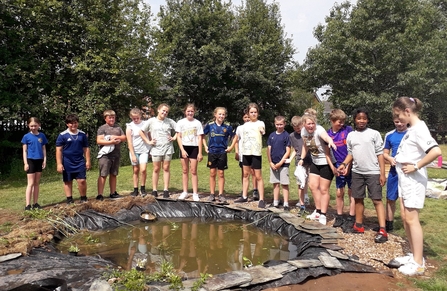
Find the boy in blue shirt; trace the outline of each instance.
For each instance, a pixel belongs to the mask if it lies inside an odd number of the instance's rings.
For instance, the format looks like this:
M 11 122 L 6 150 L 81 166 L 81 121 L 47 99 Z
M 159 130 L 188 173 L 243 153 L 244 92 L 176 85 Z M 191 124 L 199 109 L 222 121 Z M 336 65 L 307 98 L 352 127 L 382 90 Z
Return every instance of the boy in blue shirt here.
M 76 114 L 71 114 L 66 117 L 65 122 L 67 126 L 67 129 L 58 135 L 56 142 L 56 151 L 57 171 L 63 175 L 64 189 L 68 205 L 73 203 L 72 190 L 72 184 L 74 179 L 76 179 L 81 198 L 81 202 L 87 202 L 87 198 L 86 193 L 87 189 L 86 178 L 86 171 L 90 169 L 90 150 L 87 135 L 82 131 L 78 130 L 79 119 Z
M 291 147 L 289 135 L 284 129 L 285 125 L 285 119 L 282 115 L 275 117 L 275 123 L 276 131 L 270 134 L 267 143 L 268 146 L 267 153 L 270 169 L 270 181 L 273 185 L 273 189 L 274 199 L 273 206 L 278 208 L 279 202 L 280 186 L 282 187 L 284 199 L 284 211 L 290 211 L 288 200 L 289 200 L 289 167 L 290 163 L 286 163 L 286 161 L 290 155 Z

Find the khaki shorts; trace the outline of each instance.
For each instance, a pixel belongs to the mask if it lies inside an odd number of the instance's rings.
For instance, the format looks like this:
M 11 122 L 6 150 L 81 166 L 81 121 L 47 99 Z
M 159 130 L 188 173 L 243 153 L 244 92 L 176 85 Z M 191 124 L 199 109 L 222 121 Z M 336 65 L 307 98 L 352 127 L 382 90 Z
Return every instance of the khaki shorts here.
M 172 154 L 166 154 L 162 156 L 152 156 L 152 161 L 154 162 L 171 161 L 172 159 Z

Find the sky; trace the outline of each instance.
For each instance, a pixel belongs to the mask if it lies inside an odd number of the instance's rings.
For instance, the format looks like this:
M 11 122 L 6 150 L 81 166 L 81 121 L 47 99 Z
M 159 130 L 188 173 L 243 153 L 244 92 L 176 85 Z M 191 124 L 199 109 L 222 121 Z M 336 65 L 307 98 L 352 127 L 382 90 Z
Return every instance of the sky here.
M 284 25 L 286 34 L 288 38 L 291 38 L 296 51 L 294 58 L 297 61 L 302 64 L 308 50 L 308 48 L 313 47 L 317 44 L 317 40 L 314 38 L 313 33 L 314 28 L 319 24 L 324 24 L 324 19 L 329 13 L 331 9 L 337 1 L 327 0 L 276 0 L 275 2 L 279 4 L 282 18 L 282 24 Z M 151 6 L 151 10 L 155 15 L 158 13 L 160 5 L 164 5 L 166 0 L 143 0 Z M 241 0 L 233 0 L 232 3 L 238 6 L 241 4 Z M 267 0 L 267 3 L 272 3 L 272 0 Z M 354 0 L 350 3 L 355 3 L 358 1 Z M 338 1 L 339 3 L 343 1 Z

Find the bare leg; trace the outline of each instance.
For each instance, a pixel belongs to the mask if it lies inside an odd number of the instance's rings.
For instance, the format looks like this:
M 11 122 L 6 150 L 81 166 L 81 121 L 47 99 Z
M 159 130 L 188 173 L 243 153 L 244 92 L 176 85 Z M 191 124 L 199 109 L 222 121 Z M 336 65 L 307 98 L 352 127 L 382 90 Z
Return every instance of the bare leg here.
M 260 169 L 255 169 L 254 172 L 255 172 L 255 176 L 257 183 L 258 190 L 260 198 L 258 199 L 263 200 L 264 200 L 264 182 L 262 176 L 262 170 Z M 248 187 L 248 184 L 247 185 Z
M 66 181 L 68 182 L 64 182 L 64 192 L 67 198 L 68 197 L 72 197 L 72 185 L 73 181 Z
M 153 167 L 152 180 L 153 190 L 156 191 L 157 191 L 159 176 L 161 168 L 161 161 L 156 161 L 158 162 L 153 162 Z
M 193 191 L 193 193 L 198 193 L 198 177 L 197 172 L 198 160 L 196 159 L 190 159 L 190 165 L 191 179 Z
M 31 196 L 33 195 L 34 189 L 33 190 L 34 186 L 35 174 L 37 173 L 30 173 L 32 174 L 27 174 L 27 185 L 25 195 L 26 193 L 26 206 L 30 205 L 31 201 Z
M 78 188 L 79 192 L 81 197 L 85 197 L 86 195 L 87 190 L 87 186 L 86 179 L 79 179 L 77 180 Z
M 385 228 L 386 224 L 385 223 L 385 208 L 383 204 L 382 200 L 372 200 L 376 211 L 379 224 L 379 226 Z
M 338 216 L 343 214 L 344 206 L 344 187 L 342 188 L 337 188 L 336 191 L 336 206 Z
M 103 195 L 105 185 L 107 177 L 108 176 L 100 176 L 98 177 L 97 186 L 98 194 Z
M 210 168 L 210 178 L 209 182 L 210 186 L 210 194 L 213 195 L 215 194 L 216 182 L 216 180 L 217 168 Z
M 169 189 L 170 175 L 170 161 L 163 161 L 163 174 L 164 186 L 164 190 L 168 190 Z
M 109 181 L 110 193 L 112 194 L 116 192 L 117 178 L 117 176 L 116 175 L 110 174 Z
M 181 159 L 182 171 L 182 182 L 183 192 L 187 193 L 188 191 L 189 170 L 189 158 L 183 158 Z M 194 193 L 196 193 L 195 191 Z
M 355 202 L 355 211 L 356 223 L 362 224 L 363 223 L 364 207 L 364 199 L 362 198 L 357 199 L 356 197 Z
M 219 195 L 223 194 L 224 190 L 225 181 L 224 170 L 218 170 L 218 189 Z
M 133 168 L 133 177 L 132 175 L 133 181 L 133 187 L 136 188 L 138 187 L 139 177 L 139 169 L 140 171 L 139 165 L 135 165 L 131 168 Z
M 329 189 L 331 182 L 331 180 L 325 179 L 320 177 L 319 187 L 321 196 L 320 200 L 321 212 L 323 213 L 327 213 L 328 208 L 330 200 Z
M 284 204 L 288 204 L 289 198 L 289 185 L 282 185 L 283 194 L 284 200 Z
M 321 195 L 319 186 L 320 182 L 320 177 L 319 175 L 311 174 L 309 176 L 309 187 L 312 193 L 316 209 L 321 209 Z

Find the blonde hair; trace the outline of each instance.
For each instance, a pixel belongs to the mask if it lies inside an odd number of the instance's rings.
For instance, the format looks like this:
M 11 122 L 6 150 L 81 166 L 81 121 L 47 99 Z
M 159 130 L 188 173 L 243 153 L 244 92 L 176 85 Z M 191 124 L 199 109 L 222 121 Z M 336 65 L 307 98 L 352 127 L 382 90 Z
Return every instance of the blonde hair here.
M 297 127 L 302 125 L 303 122 L 301 117 L 299 116 L 293 116 L 291 120 L 291 123 L 293 127 Z
M 223 110 L 225 113 L 225 117 L 227 114 L 227 109 L 224 107 L 216 107 L 213 112 L 213 118 L 214 122 L 216 120 L 215 115 L 219 110 Z
M 285 117 L 283 116 L 276 116 L 274 120 L 275 120 L 275 122 L 285 121 Z
M 335 121 L 339 120 L 344 121 L 346 120 L 346 115 L 343 110 L 339 109 L 333 109 L 330 114 L 330 120 L 334 122 Z
M 116 116 L 116 115 L 115 111 L 111 110 L 106 110 L 103 112 L 103 116 L 104 118 L 108 116 Z
M 160 110 L 163 106 L 164 108 L 164 106 L 168 108 L 169 111 L 170 107 L 169 105 L 165 103 L 161 103 L 157 108 L 157 110 Z
M 315 117 L 317 116 L 317 112 L 316 110 L 312 108 L 309 108 L 304 111 L 304 115 L 308 114 L 311 115 L 315 116 Z
M 306 120 L 310 120 L 314 122 L 316 124 L 317 124 L 317 120 L 316 116 L 309 114 L 304 114 L 301 119 L 302 119 L 302 121 L 303 125 L 306 121 Z
M 134 108 L 130 110 L 129 117 L 132 118 L 132 116 L 139 115 L 141 118 L 142 116 L 142 111 L 138 108 Z

